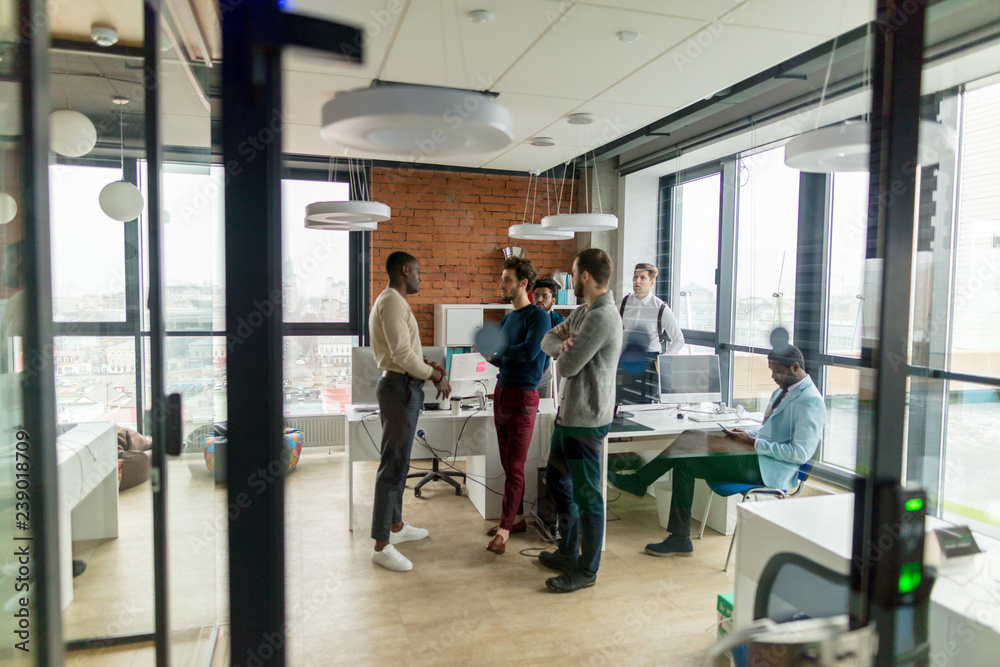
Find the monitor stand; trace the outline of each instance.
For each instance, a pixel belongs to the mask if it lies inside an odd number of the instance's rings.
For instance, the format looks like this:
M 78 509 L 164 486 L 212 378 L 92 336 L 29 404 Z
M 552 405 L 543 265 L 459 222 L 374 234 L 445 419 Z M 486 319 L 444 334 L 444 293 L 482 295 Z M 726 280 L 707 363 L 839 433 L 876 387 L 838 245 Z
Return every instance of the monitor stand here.
M 616 405 L 613 417 L 613 423 L 623 423 L 627 418 L 632 418 L 635 414 L 622 410 L 620 405 Z

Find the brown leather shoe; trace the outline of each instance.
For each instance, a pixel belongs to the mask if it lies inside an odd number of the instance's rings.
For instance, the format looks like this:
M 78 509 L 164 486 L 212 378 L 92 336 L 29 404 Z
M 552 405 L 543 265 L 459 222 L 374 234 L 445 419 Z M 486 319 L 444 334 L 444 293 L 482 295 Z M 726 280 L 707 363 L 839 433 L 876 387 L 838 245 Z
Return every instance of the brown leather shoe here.
M 516 533 L 522 533 L 526 532 L 526 520 L 523 519 L 514 523 L 510 532 L 511 534 Z M 494 526 L 487 530 L 487 535 L 491 537 L 495 536 L 500 525 Z
M 506 541 L 502 540 L 501 536 L 494 536 L 486 548 L 490 551 L 496 554 L 501 555 L 505 553 L 506 547 Z

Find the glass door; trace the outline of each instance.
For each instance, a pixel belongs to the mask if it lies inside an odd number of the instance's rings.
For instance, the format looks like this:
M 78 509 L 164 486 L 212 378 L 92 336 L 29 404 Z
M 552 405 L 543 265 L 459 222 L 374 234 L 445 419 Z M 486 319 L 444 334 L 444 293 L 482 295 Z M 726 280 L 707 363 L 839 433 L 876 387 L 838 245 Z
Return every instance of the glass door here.
M 147 97 L 147 130 L 148 160 L 144 170 L 149 208 L 144 244 L 149 266 L 145 285 L 149 295 L 144 327 L 153 428 L 164 436 L 166 446 L 157 452 L 154 463 L 159 466 L 159 486 L 154 488 L 154 516 L 157 520 L 157 570 L 166 576 L 157 579 L 157 661 L 159 665 L 206 664 L 212 657 L 226 594 L 218 556 L 226 538 L 224 478 L 214 471 L 224 463 L 225 443 L 212 437 L 218 424 L 224 423 L 227 393 L 223 285 L 223 169 L 212 165 L 210 88 L 218 82 L 219 39 L 217 22 L 201 21 L 197 34 L 173 12 L 159 11 L 158 3 L 146 3 L 146 59 L 158 81 Z

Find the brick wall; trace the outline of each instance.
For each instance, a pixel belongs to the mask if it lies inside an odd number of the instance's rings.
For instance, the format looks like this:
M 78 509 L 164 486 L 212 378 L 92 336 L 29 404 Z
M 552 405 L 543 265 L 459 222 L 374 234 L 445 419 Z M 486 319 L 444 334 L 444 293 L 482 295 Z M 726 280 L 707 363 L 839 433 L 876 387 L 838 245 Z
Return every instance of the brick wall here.
M 533 183 L 535 215 L 533 220 L 523 220 L 529 185 L 528 177 L 457 172 L 375 168 L 372 172 L 371 197 L 390 206 L 393 218 L 371 233 L 371 300 L 385 288 L 384 262 L 390 253 L 397 250 L 409 252 L 421 262 L 421 292 L 409 298 L 425 345 L 433 345 L 433 304 L 438 303 L 498 303 L 503 246 L 523 247 L 541 276 L 549 276 L 554 270 L 569 271 L 576 248 L 576 241 L 516 241 L 508 238 L 508 226 L 525 222 L 540 222 L 541 217 L 556 210 L 559 183 L 553 180 L 546 195 L 544 178 L 536 189 Z M 566 180 L 561 212 L 567 213 L 571 183 Z M 532 205 L 528 200 L 528 216 Z

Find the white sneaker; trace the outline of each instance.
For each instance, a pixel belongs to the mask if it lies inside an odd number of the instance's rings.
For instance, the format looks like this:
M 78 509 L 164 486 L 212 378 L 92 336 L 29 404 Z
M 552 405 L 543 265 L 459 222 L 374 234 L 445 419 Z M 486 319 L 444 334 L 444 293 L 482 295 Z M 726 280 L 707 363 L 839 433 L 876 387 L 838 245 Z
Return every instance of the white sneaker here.
M 390 532 L 389 540 L 390 544 L 397 544 L 408 541 L 420 540 L 428 537 L 429 533 L 427 529 L 418 528 L 404 522 L 403 528 L 398 532 Z
M 403 572 L 412 570 L 413 567 L 412 562 L 399 552 L 391 544 L 385 546 L 382 551 L 375 551 L 374 546 L 371 557 L 372 562 L 392 571 Z

